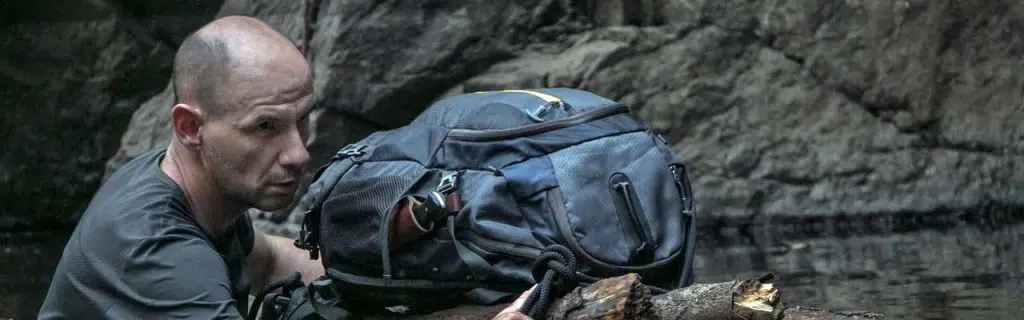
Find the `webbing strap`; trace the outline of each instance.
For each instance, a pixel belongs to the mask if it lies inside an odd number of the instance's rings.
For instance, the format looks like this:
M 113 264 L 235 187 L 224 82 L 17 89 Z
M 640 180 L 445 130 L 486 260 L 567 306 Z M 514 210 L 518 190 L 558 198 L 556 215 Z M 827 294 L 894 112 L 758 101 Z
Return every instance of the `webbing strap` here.
M 447 228 L 459 255 L 466 264 L 476 280 L 482 280 L 487 278 L 487 275 L 498 274 L 497 270 L 479 255 L 472 251 L 467 247 L 460 240 L 456 239 L 454 229 L 455 215 L 450 215 L 447 220 Z
M 468 248 L 459 240 L 455 238 L 454 227 L 455 215 L 450 215 L 447 220 L 447 228 L 459 255 L 467 265 L 474 278 L 478 280 L 483 280 L 489 275 L 498 275 L 497 270 L 492 267 L 485 259 Z M 464 294 L 467 298 L 479 304 L 490 305 L 509 297 L 514 293 L 505 292 L 486 288 L 476 288 Z

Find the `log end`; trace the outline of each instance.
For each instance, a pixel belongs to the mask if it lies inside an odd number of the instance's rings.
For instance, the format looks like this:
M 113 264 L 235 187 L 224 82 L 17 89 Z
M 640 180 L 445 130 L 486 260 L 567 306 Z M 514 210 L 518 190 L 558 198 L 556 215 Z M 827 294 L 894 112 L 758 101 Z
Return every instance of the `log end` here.
M 748 279 L 743 281 L 737 282 L 733 289 L 733 304 L 732 309 L 733 315 L 741 319 L 759 320 L 762 319 L 777 319 L 780 312 L 780 292 L 771 282 L 773 275 L 769 273 L 755 279 Z
M 648 288 L 642 284 L 639 275 L 631 274 L 600 280 L 589 286 L 577 288 L 564 296 L 548 315 L 548 319 L 609 319 L 654 319 L 655 315 L 652 310 L 651 294 Z

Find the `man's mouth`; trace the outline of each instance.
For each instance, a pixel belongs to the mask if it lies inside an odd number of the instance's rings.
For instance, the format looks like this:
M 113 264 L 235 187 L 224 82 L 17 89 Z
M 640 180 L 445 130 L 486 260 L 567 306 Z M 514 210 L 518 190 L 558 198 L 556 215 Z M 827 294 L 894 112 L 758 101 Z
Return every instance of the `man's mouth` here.
M 297 184 L 297 180 L 290 180 L 282 182 L 274 183 L 273 182 L 272 186 L 283 188 L 290 189 L 294 188 Z

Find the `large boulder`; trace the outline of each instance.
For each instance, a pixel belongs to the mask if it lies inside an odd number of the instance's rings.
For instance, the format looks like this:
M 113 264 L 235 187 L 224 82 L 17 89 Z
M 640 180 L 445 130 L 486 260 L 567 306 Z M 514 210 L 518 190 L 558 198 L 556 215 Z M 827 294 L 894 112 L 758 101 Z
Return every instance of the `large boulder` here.
M 478 90 L 560 86 L 586 89 L 626 103 L 640 120 L 675 144 L 675 150 L 691 164 L 702 222 L 758 222 L 815 217 L 969 213 L 995 206 L 1024 207 L 1024 125 L 1024 67 L 1018 58 L 1024 46 L 1015 29 L 1024 23 L 1024 5 L 1013 1 L 895 1 L 827 2 L 804 0 L 742 1 L 566 1 L 448 2 L 437 1 L 401 3 L 377 1 L 229 2 L 223 10 L 261 17 L 290 36 L 309 57 L 316 75 L 316 129 L 310 145 L 316 167 L 340 147 L 373 131 L 401 126 L 438 98 Z M 128 129 L 124 147 L 110 163 L 110 170 L 144 150 L 166 144 L 166 121 L 156 109 L 170 106 L 158 96 L 144 104 Z M 288 224 L 260 222 L 260 227 L 275 233 L 293 234 L 301 213 L 293 213 Z
M 211 18 L 220 4 L 212 1 L 159 1 L 139 2 L 99 0 L 89 1 L 76 0 L 75 1 L 6 1 L 0 9 L 0 97 L 6 110 L 0 120 L 0 138 L 3 146 L 0 150 L 0 231 L 30 227 L 35 229 L 58 228 L 68 225 L 71 218 L 82 211 L 101 181 L 103 164 L 117 148 L 126 125 L 139 103 L 159 92 L 168 78 L 173 49 L 183 33 Z
M 638 117 L 675 144 L 676 152 L 691 163 L 703 223 L 725 220 L 740 223 L 820 217 L 917 214 L 953 216 L 995 208 L 1024 208 L 1024 65 L 1020 61 L 1024 39 L 1013 35 L 1024 22 L 1024 4 L 1013 1 L 873 1 L 851 2 L 793 1 L 678 1 L 660 3 L 664 26 L 606 26 L 571 35 L 548 49 L 523 52 L 466 81 L 447 94 L 514 87 L 563 86 L 583 88 L 627 103 Z

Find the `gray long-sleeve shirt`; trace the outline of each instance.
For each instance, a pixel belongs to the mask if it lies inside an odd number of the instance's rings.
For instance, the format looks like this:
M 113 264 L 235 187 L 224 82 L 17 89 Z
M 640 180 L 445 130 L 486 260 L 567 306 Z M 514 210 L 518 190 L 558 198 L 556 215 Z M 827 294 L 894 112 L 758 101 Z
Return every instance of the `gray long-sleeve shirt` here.
M 100 188 L 79 222 L 64 249 L 39 315 L 40 319 L 155 319 L 178 318 L 201 319 L 242 319 L 247 304 L 251 277 L 245 260 L 253 245 L 252 223 L 244 213 L 224 238 L 214 240 L 201 228 L 189 210 L 184 193 L 158 166 L 165 150 L 155 150 L 142 155 L 125 165 Z

